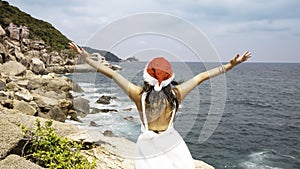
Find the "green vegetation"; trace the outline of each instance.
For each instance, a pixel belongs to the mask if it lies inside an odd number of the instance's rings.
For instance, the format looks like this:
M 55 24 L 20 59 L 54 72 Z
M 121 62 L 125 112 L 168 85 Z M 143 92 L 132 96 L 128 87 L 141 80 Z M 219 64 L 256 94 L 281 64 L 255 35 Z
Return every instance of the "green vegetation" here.
M 48 45 L 52 48 L 52 50 L 60 51 L 64 49 L 68 49 L 68 42 L 71 42 L 65 36 L 51 25 L 51 24 L 41 20 L 36 19 L 32 17 L 24 12 L 21 11 L 17 8 L 13 6 L 9 5 L 9 3 L 5 1 L 0 0 L 0 25 L 2 25 L 2 27 L 7 27 L 11 22 L 17 25 L 21 25 L 26 26 L 29 28 L 30 32 L 30 39 L 35 39 L 39 40 L 42 39 Z
M 81 147 L 82 149 L 82 144 L 77 143 L 73 141 L 68 140 L 67 138 L 63 138 L 57 135 L 52 127 L 52 121 L 46 121 L 44 126 L 42 126 L 40 121 L 37 118 L 36 123 L 36 129 L 32 130 L 29 129 L 24 126 L 21 127 L 25 135 L 26 140 L 28 140 L 23 149 L 24 150 L 23 155 L 28 159 L 34 162 L 43 167 L 54 169 L 94 169 L 96 164 L 94 160 L 91 164 L 80 152 Z

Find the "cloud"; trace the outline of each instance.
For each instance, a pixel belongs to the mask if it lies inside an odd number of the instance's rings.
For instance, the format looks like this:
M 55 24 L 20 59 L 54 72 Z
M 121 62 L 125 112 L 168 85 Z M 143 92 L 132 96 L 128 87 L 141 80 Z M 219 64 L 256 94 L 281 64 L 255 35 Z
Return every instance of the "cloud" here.
M 299 25 L 300 21 L 300 9 L 299 11 L 300 1 L 296 0 L 267 0 L 263 1 L 259 0 L 245 0 L 241 1 L 231 0 L 184 0 L 125 0 L 121 1 L 113 0 L 109 1 L 89 0 L 84 1 L 80 0 L 60 0 L 46 1 L 34 0 L 28 1 L 12 0 L 8 0 L 10 3 L 15 5 L 34 17 L 48 21 L 70 38 L 80 44 L 84 44 L 88 38 L 94 33 L 108 24 L 121 18 L 134 14 L 148 12 L 157 12 L 168 13 L 183 18 L 203 31 L 215 44 L 224 43 L 218 46 L 221 55 L 226 55 L 226 50 L 234 45 L 236 41 L 245 37 L 252 39 L 253 43 L 258 39 L 264 39 L 266 45 L 270 44 L 279 39 L 284 40 L 290 47 L 289 53 L 299 53 L 291 44 L 300 43 L 299 37 L 300 33 Z M 159 24 L 162 28 L 177 25 L 164 21 Z M 244 44 L 249 46 L 253 46 L 254 50 L 263 51 L 255 44 Z M 129 24 L 123 29 L 132 29 Z M 279 48 L 273 53 L 281 53 Z M 300 57 L 294 59 L 299 61 Z

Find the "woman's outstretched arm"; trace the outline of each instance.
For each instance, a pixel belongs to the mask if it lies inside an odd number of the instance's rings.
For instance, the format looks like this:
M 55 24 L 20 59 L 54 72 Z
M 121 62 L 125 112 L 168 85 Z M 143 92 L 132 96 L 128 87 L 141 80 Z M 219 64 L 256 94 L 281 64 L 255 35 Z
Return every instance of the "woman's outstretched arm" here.
M 175 87 L 175 90 L 178 96 L 180 102 L 190 91 L 191 91 L 197 86 L 204 81 L 219 75 L 223 73 L 225 73 L 237 65 L 245 61 L 251 57 L 251 53 L 248 51 L 247 51 L 241 56 L 240 57 L 238 53 L 234 58 L 232 58 L 228 64 L 219 66 L 219 67 L 206 71 L 197 75 L 191 79 Z
M 129 81 L 120 74 L 109 68 L 100 63 L 93 61 L 87 52 L 81 48 L 77 46 L 74 42 L 70 42 L 69 45 L 72 50 L 73 48 L 73 51 L 81 56 L 85 61 L 88 64 L 97 70 L 97 71 L 114 80 L 123 91 L 136 103 L 139 102 L 139 98 L 137 96 L 141 93 L 142 89 L 141 87 L 135 85 Z

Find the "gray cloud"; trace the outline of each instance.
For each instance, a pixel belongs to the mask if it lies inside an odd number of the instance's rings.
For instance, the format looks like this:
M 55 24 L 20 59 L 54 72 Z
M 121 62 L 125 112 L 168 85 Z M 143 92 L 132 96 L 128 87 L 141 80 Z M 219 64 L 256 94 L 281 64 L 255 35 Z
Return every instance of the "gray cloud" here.
M 49 1 L 33 0 L 29 1 L 11 0 L 7 0 L 12 4 L 37 18 L 45 20 L 51 23 L 71 39 L 81 44 L 85 43 L 88 38 L 95 32 L 102 27 L 120 18 L 137 13 L 150 12 L 159 12 L 168 13 L 185 19 L 201 29 L 212 41 L 221 55 L 223 60 L 228 60 L 233 53 L 248 48 L 257 52 L 252 52 L 261 56 L 260 59 L 252 59 L 259 61 L 266 55 L 270 55 L 267 46 L 273 44 L 276 46 L 272 52 L 279 58 L 279 55 L 287 51 L 290 58 L 288 60 L 300 61 L 299 53 L 295 46 L 300 43 L 299 37 L 300 33 L 299 25 L 300 21 L 300 1 L 296 0 L 245 0 L 241 1 L 227 0 L 220 1 L 214 0 L 129 0 L 120 1 L 114 0 L 109 1 L 89 0 L 84 1 L 80 0 L 55 0 Z M 177 25 L 164 21 L 159 24 L 162 28 Z M 289 50 L 280 48 L 283 44 L 289 48 Z M 130 25 L 126 25 L 123 29 L 131 29 Z M 246 38 L 248 42 L 237 43 Z M 265 57 L 265 61 L 269 61 L 269 57 Z M 283 59 L 275 59 L 281 62 Z M 257 45 L 258 39 L 261 44 Z

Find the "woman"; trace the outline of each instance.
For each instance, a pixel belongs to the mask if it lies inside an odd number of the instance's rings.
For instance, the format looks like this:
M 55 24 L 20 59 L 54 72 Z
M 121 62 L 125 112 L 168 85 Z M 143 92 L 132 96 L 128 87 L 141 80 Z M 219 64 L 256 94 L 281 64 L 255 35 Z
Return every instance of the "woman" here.
M 136 150 L 135 169 L 195 169 L 194 162 L 188 148 L 182 138 L 173 127 L 173 122 L 175 114 L 181 102 L 187 95 L 193 89 L 202 82 L 218 75 L 226 72 L 251 57 L 251 53 L 247 51 L 241 56 L 237 55 L 227 64 L 218 67 L 199 74 L 187 81 L 181 84 L 173 86 L 174 74 L 170 63 L 163 58 L 155 58 L 146 65 L 144 72 L 144 87 L 140 87 L 133 84 L 118 73 L 107 67 L 97 63 L 90 58 L 87 52 L 80 48 L 73 42 L 69 45 L 75 52 L 85 59 L 85 61 L 99 72 L 114 80 L 118 85 L 130 98 L 135 103 L 139 113 L 142 125 L 141 126 L 142 133 L 139 137 L 136 146 Z

